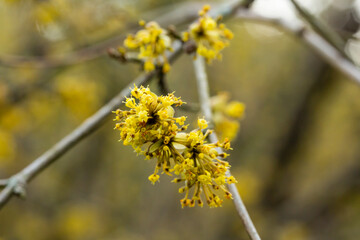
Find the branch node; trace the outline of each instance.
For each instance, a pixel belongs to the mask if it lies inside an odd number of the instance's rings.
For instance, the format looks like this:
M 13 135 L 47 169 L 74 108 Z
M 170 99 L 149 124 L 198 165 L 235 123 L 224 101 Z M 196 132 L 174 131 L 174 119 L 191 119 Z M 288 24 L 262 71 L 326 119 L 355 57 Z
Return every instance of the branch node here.
M 26 196 L 26 190 L 25 188 L 27 183 L 26 182 L 23 178 L 17 175 L 15 175 L 9 179 L 8 184 L 10 186 L 12 186 L 13 192 L 15 195 L 19 196 L 19 197 L 24 199 Z
M 195 52 L 196 52 L 197 48 L 197 45 L 195 41 L 194 40 L 190 40 L 186 42 L 183 45 L 183 49 L 186 54 L 191 54 Z

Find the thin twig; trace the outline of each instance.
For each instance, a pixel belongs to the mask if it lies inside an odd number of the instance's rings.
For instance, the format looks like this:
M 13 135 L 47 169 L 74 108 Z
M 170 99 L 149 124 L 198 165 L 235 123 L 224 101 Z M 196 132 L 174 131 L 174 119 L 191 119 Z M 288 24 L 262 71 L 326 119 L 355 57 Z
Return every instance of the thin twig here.
M 13 193 L 13 186 L 9 185 L 8 185 L 1 191 L 0 198 L 0 209 L 9 201 Z
M 271 25 L 279 28 L 291 33 L 297 37 L 305 43 L 317 53 L 322 59 L 341 72 L 346 76 L 360 85 L 360 69 L 345 57 L 341 53 L 322 37 L 318 34 L 312 30 L 308 29 L 302 24 L 298 24 L 288 21 L 282 19 L 270 18 L 259 15 L 249 10 L 244 10 L 242 9 L 237 12 L 236 16 L 240 19 L 250 21 L 258 22 Z
M 197 103 L 187 102 L 187 103 L 181 106 L 179 106 L 179 109 L 183 111 L 192 112 L 199 112 L 200 110 L 200 105 Z
M 161 67 L 159 71 L 158 78 L 158 83 L 159 89 L 161 93 L 161 94 L 166 95 L 171 92 L 170 91 L 170 90 L 168 86 L 166 76 L 167 76 L 165 72 L 164 74 L 162 67 Z
M 204 59 L 200 56 L 198 56 L 194 63 L 195 74 L 196 76 L 198 88 L 199 100 L 202 112 L 204 114 L 206 121 L 212 122 L 212 116 L 210 98 L 208 81 L 206 72 Z M 237 188 L 235 184 L 228 184 L 229 191 L 230 191 L 233 197 L 233 201 L 237 211 L 243 222 L 250 239 L 255 240 L 261 240 L 259 235 L 252 221 L 242 200 Z M 217 134 L 213 133 L 208 137 L 212 143 L 218 142 Z M 227 177 L 231 176 L 230 169 L 226 173 Z M 219 154 L 223 150 L 219 149 Z
M 114 48 L 110 48 L 109 50 L 108 48 L 108 55 L 112 58 L 122 63 L 126 63 L 131 62 L 141 64 L 143 64 L 143 62 L 142 60 L 138 58 L 136 53 L 122 53 L 118 51 L 118 50 Z
M 8 184 L 8 180 L 6 179 L 1 179 L 0 182 L 0 187 L 3 187 L 7 185 Z

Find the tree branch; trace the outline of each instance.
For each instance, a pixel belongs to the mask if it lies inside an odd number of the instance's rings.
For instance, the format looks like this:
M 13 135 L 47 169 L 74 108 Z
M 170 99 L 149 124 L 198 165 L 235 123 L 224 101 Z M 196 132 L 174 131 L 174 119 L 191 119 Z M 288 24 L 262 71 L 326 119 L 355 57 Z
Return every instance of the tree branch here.
M 352 61 L 349 56 L 348 56 L 344 50 L 346 43 L 339 35 L 326 24 L 312 15 L 295 0 L 290 0 L 296 9 L 297 11 L 301 16 L 311 27 L 334 47 L 340 52 L 350 61 L 352 62 Z
M 8 180 L 6 179 L 1 179 L 0 182 L 0 187 L 3 187 L 7 185 L 8 184 Z
M 209 88 L 207 76 L 205 68 L 205 64 L 204 60 L 201 56 L 197 56 L 197 60 L 194 60 L 194 65 L 195 73 L 197 81 L 198 88 L 199 100 L 201 107 L 202 112 L 205 116 L 205 119 L 211 123 L 212 123 L 212 115 L 210 99 Z M 230 191 L 233 197 L 233 201 L 236 209 L 238 213 L 242 220 L 250 239 L 255 240 L 261 240 L 253 223 L 242 200 L 237 188 L 235 184 L 228 184 L 229 191 Z M 210 142 L 214 143 L 218 142 L 217 134 L 213 133 L 209 136 Z M 227 170 L 226 175 L 227 177 L 231 176 L 230 170 Z M 222 149 L 218 149 L 218 153 L 222 153 Z
M 78 127 L 43 154 L 22 170 L 8 179 L 6 187 L 0 193 L 0 209 L 8 202 L 13 195 L 25 196 L 25 186 L 36 176 L 83 139 L 92 133 L 104 123 L 106 119 L 111 113 L 114 110 L 121 105 L 126 96 L 129 96 L 130 92 L 130 88 L 134 85 L 143 85 L 149 82 L 153 77 L 157 75 L 159 70 L 157 70 L 146 74 L 142 74 L 125 88 L 116 96 L 93 115 L 86 120 Z M 214 15 L 221 15 L 225 16 L 235 13 L 233 12 L 244 4 L 248 4 L 252 0 L 237 0 L 235 1 L 227 2 L 221 5 L 214 11 L 209 14 Z M 182 44 L 175 42 L 173 47 L 174 51 L 169 54 L 167 58 L 170 63 L 176 60 L 182 51 Z
M 322 59 L 341 72 L 346 76 L 360 85 L 360 69 L 356 66 L 350 61 L 340 52 L 335 48 L 321 36 L 315 32 L 311 30 L 306 28 L 303 24 L 297 24 L 280 19 L 264 17 L 248 10 L 240 9 L 236 15 L 239 19 L 250 21 L 258 22 L 271 25 L 279 28 L 291 33 L 297 37 L 305 43 L 317 53 Z
M 24 190 L 25 185 L 41 172 L 74 146 L 83 139 L 89 135 L 102 125 L 110 114 L 114 110 L 125 100 L 125 97 L 130 95 L 130 88 L 134 86 L 134 84 L 138 86 L 146 84 L 156 75 L 158 70 L 141 75 L 126 87 L 115 97 L 93 115 L 86 120 L 77 128 L 57 143 L 42 155 L 35 160 L 21 171 L 9 179 L 6 187 L 0 194 L 0 208 L 15 194 L 19 194 L 24 195 L 25 189 Z M 172 62 L 179 56 L 182 51 L 182 45 L 177 41 L 174 45 L 174 51 L 168 55 L 169 62 Z

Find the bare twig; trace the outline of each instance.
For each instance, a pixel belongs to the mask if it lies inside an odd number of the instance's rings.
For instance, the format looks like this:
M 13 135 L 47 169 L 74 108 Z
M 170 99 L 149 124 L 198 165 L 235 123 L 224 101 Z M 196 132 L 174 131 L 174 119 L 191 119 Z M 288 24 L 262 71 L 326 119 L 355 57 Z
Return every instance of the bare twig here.
M 204 59 L 199 55 L 194 62 L 194 67 L 197 81 L 199 98 L 201 109 L 207 121 L 212 122 L 212 116 L 210 98 L 208 81 L 206 72 Z M 228 184 L 229 191 L 230 191 L 233 197 L 233 201 L 237 211 L 243 222 L 250 239 L 255 240 L 260 240 L 260 237 L 252 221 L 242 200 L 237 188 L 235 184 Z M 217 134 L 213 133 L 209 137 L 211 143 L 218 142 Z M 226 176 L 231 176 L 230 170 L 226 171 Z M 217 150 L 221 153 L 222 151 L 221 149 Z
M 2 191 L 0 195 L 0 209 L 9 201 L 12 194 L 14 194 L 14 190 L 12 185 L 6 185 L 6 186 Z
M 179 106 L 179 109 L 183 111 L 192 112 L 199 112 L 200 110 L 200 105 L 197 103 L 187 102 L 185 106 L 185 104 L 181 106 Z
M 166 77 L 167 75 L 162 70 L 162 66 L 161 68 L 158 75 L 158 83 L 159 89 L 161 93 L 161 94 L 166 95 L 171 92 L 168 86 Z
M 0 182 L 0 187 L 3 187 L 7 185 L 8 184 L 8 180 L 6 179 L 1 179 Z
M 143 62 L 142 60 L 138 58 L 136 53 L 122 53 L 118 51 L 118 50 L 114 48 L 110 48 L 109 50 L 108 48 L 108 55 L 112 58 L 122 63 L 126 63 L 131 62 L 141 64 L 143 64 Z
M 298 24 L 287 21 L 281 19 L 271 18 L 265 17 L 254 13 L 249 10 L 239 10 L 237 13 L 237 17 L 244 20 L 258 22 L 271 25 L 279 28 L 291 33 L 300 39 L 310 47 L 325 61 L 348 77 L 352 80 L 359 84 L 360 84 L 360 69 L 345 57 L 341 53 L 322 37 L 318 34 L 312 30 L 308 29 L 302 24 Z

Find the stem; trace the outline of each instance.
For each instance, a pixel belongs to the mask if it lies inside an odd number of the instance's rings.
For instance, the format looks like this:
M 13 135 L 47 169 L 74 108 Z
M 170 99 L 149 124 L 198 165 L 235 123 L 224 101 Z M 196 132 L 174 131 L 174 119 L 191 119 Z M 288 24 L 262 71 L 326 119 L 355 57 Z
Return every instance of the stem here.
M 159 71 L 158 78 L 158 83 L 159 89 L 162 95 L 164 95 L 164 96 L 168 94 L 169 92 L 170 94 L 170 90 L 167 83 L 166 75 L 163 71 L 162 67 L 161 66 Z
M 203 57 L 197 55 L 197 59 L 194 62 L 194 66 L 195 72 L 198 88 L 199 100 L 201 107 L 202 113 L 204 114 L 206 121 L 212 122 L 212 116 L 210 100 L 209 87 L 207 76 L 205 68 L 205 63 Z M 233 197 L 233 202 L 238 213 L 242 220 L 250 239 L 255 240 L 261 240 L 261 239 L 253 223 L 243 202 L 237 188 L 235 184 L 228 184 L 228 188 L 231 193 Z M 213 133 L 209 135 L 210 142 L 214 143 L 218 142 L 217 134 Z M 231 176 L 230 170 L 227 170 L 226 175 L 227 177 Z M 222 153 L 221 148 L 217 152 Z

